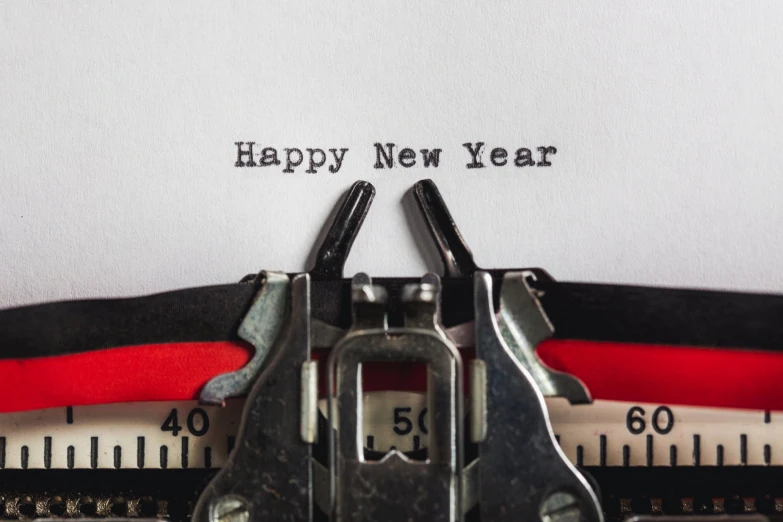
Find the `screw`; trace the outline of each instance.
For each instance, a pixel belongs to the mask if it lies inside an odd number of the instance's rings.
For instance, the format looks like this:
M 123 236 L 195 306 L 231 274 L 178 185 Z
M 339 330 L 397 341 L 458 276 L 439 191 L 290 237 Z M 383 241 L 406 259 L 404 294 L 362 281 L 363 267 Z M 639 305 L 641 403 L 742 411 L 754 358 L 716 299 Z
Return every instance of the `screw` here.
M 382 306 L 386 304 L 388 299 L 387 291 L 383 287 L 374 285 L 354 285 L 352 289 L 352 299 L 354 303 L 376 305 Z
M 352 301 L 355 303 L 385 305 L 388 299 L 388 295 L 386 289 L 381 286 L 373 285 L 370 277 L 365 273 L 357 273 L 352 279 Z
M 564 492 L 556 492 L 545 499 L 540 506 L 539 514 L 542 522 L 579 522 L 581 515 L 578 499 L 574 495 Z
M 210 517 L 210 522 L 248 522 L 250 517 L 250 512 L 248 504 L 243 498 L 233 495 L 231 496 L 223 496 L 216 500 L 211 510 Z
M 404 303 L 432 303 L 436 301 L 437 291 L 437 287 L 433 284 L 425 283 L 406 285 L 403 289 L 401 299 Z

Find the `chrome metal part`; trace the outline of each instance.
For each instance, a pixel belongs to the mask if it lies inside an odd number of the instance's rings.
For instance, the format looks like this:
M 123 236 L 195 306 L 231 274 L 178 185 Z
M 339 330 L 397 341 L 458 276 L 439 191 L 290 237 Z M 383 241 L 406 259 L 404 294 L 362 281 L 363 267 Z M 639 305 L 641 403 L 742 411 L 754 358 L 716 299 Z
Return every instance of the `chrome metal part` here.
M 331 477 L 330 470 L 314 459 L 313 464 L 313 498 L 314 504 L 318 507 L 325 513 L 330 513 L 331 509 Z
M 311 322 L 311 348 L 315 349 L 322 348 L 331 348 L 346 334 L 347 330 L 331 325 L 318 319 L 313 318 Z
M 497 318 L 498 328 L 505 342 L 516 358 L 526 369 L 543 395 L 550 397 L 563 397 L 573 404 L 590 403 L 592 398 L 583 383 L 574 376 L 553 370 L 545 366 L 536 355 L 536 348 L 539 343 L 552 336 L 554 329 L 538 299 L 526 281 L 528 277 L 535 277 L 535 273 L 528 271 L 508 272 L 504 275 L 500 293 L 500 308 Z
M 312 497 L 312 446 L 301 439 L 301 415 L 294 413 L 302 407 L 302 367 L 310 358 L 310 278 L 308 274 L 294 276 L 291 285 L 291 306 L 285 326 L 247 400 L 236 446 L 227 464 L 209 484 L 199 499 L 192 518 L 193 522 L 214 522 L 212 512 L 226 497 L 237 497 L 246 501 L 250 520 L 311 521 L 313 516 Z
M 474 508 L 478 501 L 478 497 L 479 489 L 478 485 L 479 477 L 479 471 L 478 460 L 474 460 L 463 468 L 461 475 L 461 502 L 463 514 L 467 514 L 470 510 Z
M 578 498 L 574 495 L 565 491 L 556 491 L 547 497 L 541 504 L 539 513 L 541 522 L 580 522 L 582 515 Z
M 313 349 L 322 348 L 332 348 L 349 330 L 333 326 L 314 318 L 311 325 L 311 341 Z M 472 321 L 446 328 L 439 324 L 438 327 L 458 349 L 473 349 L 475 341 L 474 326 Z
M 210 522 L 248 522 L 250 517 L 250 507 L 245 499 L 235 495 L 227 495 L 218 499 L 214 504 L 210 512 Z
M 333 350 L 329 360 L 329 425 L 337 415 L 339 430 L 336 436 L 330 432 L 331 466 L 333 490 L 333 521 L 368 520 L 400 521 L 419 520 L 451 522 L 462 518 L 460 491 L 462 420 L 462 362 L 458 351 L 435 327 L 437 308 L 436 286 L 428 283 L 405 289 L 406 323 L 403 328 L 387 328 L 385 315 L 379 305 L 385 292 L 374 286 L 366 275 L 361 274 L 353 280 L 353 297 L 354 317 L 359 320 Z M 362 405 L 358 398 L 362 396 L 361 363 L 371 361 L 382 362 L 403 361 L 426 363 L 428 367 L 428 405 L 431 421 L 428 461 L 412 461 L 395 449 L 378 462 L 365 461 L 360 427 L 362 423 Z
M 552 494 L 566 493 L 577 499 L 574 508 L 579 511 L 579 520 L 594 522 L 602 521 L 602 512 L 598 499 L 586 480 L 569 462 L 560 449 L 550 425 L 545 402 L 533 379 L 503 339 L 496 320 L 492 297 L 492 280 L 488 272 L 478 271 L 474 276 L 476 357 L 486 363 L 486 437 L 479 444 L 479 503 L 482 520 L 540 520 L 542 513 L 550 513 Z M 528 325 L 521 321 L 519 327 L 524 330 Z
M 226 399 L 246 394 L 255 382 L 263 364 L 280 332 L 288 307 L 289 281 L 287 274 L 276 272 L 263 272 L 264 282 L 255 299 L 239 327 L 238 333 L 240 337 L 254 346 L 255 353 L 251 360 L 241 369 L 212 378 L 201 391 L 199 399 L 203 404 L 224 405 Z
M 353 305 L 353 329 L 370 328 L 379 328 L 383 329 L 387 327 L 388 321 L 386 310 L 388 295 L 386 289 L 380 286 L 373 286 L 370 277 L 364 273 L 357 273 L 352 280 L 351 291 L 351 297 Z
M 303 442 L 311 444 L 317 442 L 318 418 L 318 361 L 311 360 L 303 362 L 301 373 L 301 380 L 300 435 Z
M 485 362 L 479 359 L 470 361 L 470 384 L 471 388 L 470 397 L 470 432 L 471 442 L 477 443 L 483 441 L 486 436 L 486 418 L 487 414 L 486 403 L 487 375 L 487 371 Z

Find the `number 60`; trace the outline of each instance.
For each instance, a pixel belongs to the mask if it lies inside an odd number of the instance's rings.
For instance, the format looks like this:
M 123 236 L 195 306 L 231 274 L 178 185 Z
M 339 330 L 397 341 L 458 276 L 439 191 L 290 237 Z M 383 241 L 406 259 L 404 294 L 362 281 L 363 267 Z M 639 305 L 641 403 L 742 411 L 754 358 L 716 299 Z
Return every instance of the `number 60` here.
M 651 424 L 654 431 L 659 434 L 664 435 L 670 433 L 674 426 L 674 416 L 670 408 L 666 406 L 660 406 L 654 410 Z M 644 418 L 645 410 L 638 406 L 634 406 L 628 412 L 626 418 L 626 428 L 633 434 L 637 435 L 642 433 L 646 428 L 646 422 Z M 661 419 L 662 415 L 665 419 Z

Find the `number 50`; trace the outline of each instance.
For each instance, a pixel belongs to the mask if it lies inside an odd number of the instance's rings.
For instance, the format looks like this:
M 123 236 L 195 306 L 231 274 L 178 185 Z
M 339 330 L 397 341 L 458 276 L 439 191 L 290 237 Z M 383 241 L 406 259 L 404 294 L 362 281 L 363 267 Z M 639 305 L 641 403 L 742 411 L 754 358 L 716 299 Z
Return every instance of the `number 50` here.
M 398 407 L 393 409 L 394 416 L 393 420 L 395 424 L 393 431 L 399 435 L 407 435 L 414 429 L 413 421 L 408 417 L 405 414 L 413 412 L 411 407 Z M 419 429 L 421 433 L 426 435 L 428 432 L 425 423 L 425 418 L 427 411 L 426 407 L 420 411 L 418 418 Z

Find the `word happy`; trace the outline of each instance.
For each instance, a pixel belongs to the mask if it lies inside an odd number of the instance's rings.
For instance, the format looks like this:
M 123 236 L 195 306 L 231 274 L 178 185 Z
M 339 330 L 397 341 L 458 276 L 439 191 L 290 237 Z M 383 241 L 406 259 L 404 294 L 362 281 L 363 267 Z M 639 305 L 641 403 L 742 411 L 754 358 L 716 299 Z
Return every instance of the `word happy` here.
M 294 173 L 300 171 L 310 174 L 315 174 L 324 169 L 330 173 L 336 174 L 340 171 L 350 148 L 311 148 L 287 147 L 280 149 L 270 146 L 262 146 L 253 141 L 245 142 L 234 142 L 236 149 L 235 167 L 276 167 L 284 173 Z M 511 149 L 500 147 L 487 147 L 484 142 L 470 142 L 462 144 L 465 152 L 465 169 L 497 168 L 552 167 L 552 156 L 558 152 L 554 146 L 522 147 Z M 393 143 L 374 143 L 375 163 L 371 166 L 376 169 L 411 168 L 417 166 L 421 168 L 440 168 L 444 154 L 442 148 L 432 148 L 416 149 L 409 147 L 401 147 Z

